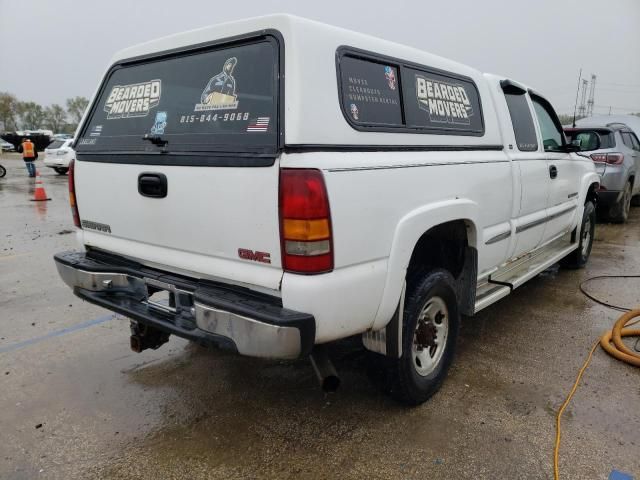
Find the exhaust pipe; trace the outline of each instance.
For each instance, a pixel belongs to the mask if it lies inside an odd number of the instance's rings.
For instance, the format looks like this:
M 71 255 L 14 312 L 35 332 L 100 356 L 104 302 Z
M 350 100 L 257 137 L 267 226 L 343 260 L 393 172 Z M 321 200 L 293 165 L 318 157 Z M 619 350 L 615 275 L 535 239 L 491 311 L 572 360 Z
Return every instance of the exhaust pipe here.
M 331 393 L 335 392 L 339 387 L 341 382 L 333 364 L 329 358 L 326 348 L 320 344 L 319 346 L 315 347 L 310 356 L 310 360 L 321 387 L 324 392 Z

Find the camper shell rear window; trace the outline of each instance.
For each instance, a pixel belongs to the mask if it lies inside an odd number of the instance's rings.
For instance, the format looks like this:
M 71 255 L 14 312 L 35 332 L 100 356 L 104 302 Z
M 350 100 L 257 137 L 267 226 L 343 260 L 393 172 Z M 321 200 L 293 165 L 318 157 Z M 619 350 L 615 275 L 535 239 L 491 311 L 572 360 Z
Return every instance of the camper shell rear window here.
M 368 131 L 477 136 L 484 136 L 484 123 L 479 91 L 471 78 L 422 65 L 349 47 L 341 47 L 337 50 L 336 58 L 341 107 L 345 119 L 355 130 Z
M 279 69 L 279 45 L 275 38 L 269 35 L 234 44 L 218 45 L 115 65 L 108 74 L 76 145 L 78 153 L 103 152 L 130 152 L 134 153 L 239 152 L 275 153 L 278 147 Z

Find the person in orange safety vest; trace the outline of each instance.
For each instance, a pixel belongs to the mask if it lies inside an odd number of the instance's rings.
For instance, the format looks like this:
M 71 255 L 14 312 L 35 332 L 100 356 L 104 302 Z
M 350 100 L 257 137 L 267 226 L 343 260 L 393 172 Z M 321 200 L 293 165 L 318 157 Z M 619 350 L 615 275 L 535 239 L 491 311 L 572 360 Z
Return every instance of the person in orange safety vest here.
M 22 143 L 18 149 L 18 151 L 22 153 L 23 157 L 29 176 L 30 177 L 36 177 L 36 170 L 34 162 L 38 157 L 37 150 L 34 143 L 28 138 L 25 138 Z

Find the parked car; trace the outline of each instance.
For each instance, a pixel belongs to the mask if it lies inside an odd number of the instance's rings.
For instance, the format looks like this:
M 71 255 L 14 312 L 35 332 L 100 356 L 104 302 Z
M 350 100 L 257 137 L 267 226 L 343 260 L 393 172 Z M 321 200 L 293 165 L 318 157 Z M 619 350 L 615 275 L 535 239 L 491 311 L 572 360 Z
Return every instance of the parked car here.
M 634 115 L 597 115 L 580 119 L 576 121 L 576 127 L 598 127 L 613 123 L 620 123 L 625 125 L 631 129 L 640 139 L 640 116 Z
M 45 155 L 43 160 L 44 165 L 55 170 L 60 175 L 64 175 L 68 172 L 70 163 L 75 157 L 75 152 L 71 146 L 73 142 L 73 139 L 68 139 L 64 140 L 54 140 L 44 151 Z
M 601 183 L 598 193 L 598 207 L 606 217 L 615 222 L 626 222 L 631 204 L 640 205 L 640 151 L 640 143 L 636 135 L 627 125 L 618 123 L 610 123 L 600 127 L 587 127 L 565 128 L 565 133 L 570 141 L 584 142 L 583 148 L 590 150 L 590 158 L 595 162 L 597 171 L 601 177 Z M 594 133 L 599 137 L 600 145 L 599 149 L 593 151 Z
M 226 347 L 255 357 L 290 358 L 309 355 L 325 387 L 335 386 L 324 344 L 360 334 L 365 346 L 383 364 L 394 394 L 411 405 L 423 402 L 439 389 L 453 360 L 461 315 L 471 315 L 493 304 L 559 260 L 573 268 L 585 266 L 590 254 L 595 225 L 595 202 L 599 181 L 592 159 L 576 156 L 577 147 L 567 142 L 556 113 L 547 99 L 519 82 L 477 70 L 414 48 L 291 16 L 274 15 L 201 29 L 134 46 L 117 54 L 81 126 L 69 177 L 71 206 L 82 251 L 60 252 L 54 257 L 60 275 L 79 297 L 132 318 L 131 347 L 136 351 L 162 346 L 171 333 L 206 345 Z
M 11 152 L 15 151 L 15 149 L 14 145 L 10 143 L 3 140 L 0 140 L 0 147 L 2 152 L 8 151 L 6 152 Z
M 71 139 L 74 137 L 70 134 L 59 133 L 53 135 L 53 139 L 58 140 L 64 140 Z

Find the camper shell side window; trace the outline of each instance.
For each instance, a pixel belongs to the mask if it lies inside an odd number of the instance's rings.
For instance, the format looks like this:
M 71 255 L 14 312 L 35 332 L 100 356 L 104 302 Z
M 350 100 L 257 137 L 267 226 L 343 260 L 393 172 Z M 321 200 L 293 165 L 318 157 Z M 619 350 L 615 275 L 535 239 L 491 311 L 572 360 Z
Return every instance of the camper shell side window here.
M 469 77 L 349 47 L 340 47 L 336 53 L 337 79 L 342 112 L 348 123 L 356 130 L 449 135 L 482 136 L 485 132 L 481 101 L 476 84 Z

